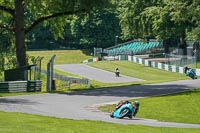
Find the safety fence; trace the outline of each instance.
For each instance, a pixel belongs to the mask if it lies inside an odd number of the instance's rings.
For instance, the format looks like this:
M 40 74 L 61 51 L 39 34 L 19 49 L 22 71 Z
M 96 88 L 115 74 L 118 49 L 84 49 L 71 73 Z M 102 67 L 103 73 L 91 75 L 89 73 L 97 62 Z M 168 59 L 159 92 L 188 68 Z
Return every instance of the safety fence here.
M 55 88 L 53 87 L 62 87 L 60 86 L 68 87 L 70 89 L 72 84 L 83 84 L 88 86 L 89 88 L 90 86 L 90 80 L 85 78 L 79 78 L 68 76 L 61 75 L 56 73 L 53 73 L 53 77 L 52 82 L 57 82 L 54 80 L 60 81 L 59 85 L 57 85 L 54 83 L 53 83 L 54 85 L 52 85 L 52 89 L 50 90 L 54 90 Z M 41 73 L 45 74 L 46 76 L 48 72 L 47 70 L 46 70 L 41 69 Z
M 165 54 L 165 62 L 163 63 L 170 65 L 178 66 L 182 67 L 189 66 L 192 68 L 196 68 L 196 57 L 194 56 L 178 55 L 168 54 Z
M 56 56 L 57 55 L 53 55 L 50 59 L 48 63 L 47 64 L 47 70 L 41 69 L 41 61 L 43 58 L 44 57 L 39 57 L 35 59 L 34 66 L 31 67 L 31 71 L 35 72 L 34 73 L 34 79 L 40 80 L 42 74 L 46 75 L 47 78 L 46 83 L 46 91 L 49 92 L 56 89 L 56 87 L 62 87 L 66 88 L 66 87 L 70 89 L 72 84 L 83 84 L 88 86 L 88 87 L 90 86 L 90 82 L 89 79 L 66 76 L 55 73 L 54 72 L 54 60 Z M 57 81 L 60 84 L 56 84 Z
M 128 59 L 128 61 L 132 61 L 139 64 L 155 68 L 159 69 L 163 69 L 164 70 L 173 72 L 184 73 L 184 66 L 177 66 L 169 64 L 165 64 L 165 60 L 163 63 L 161 60 L 161 63 L 159 59 L 159 61 L 157 60 L 153 60 L 153 61 L 150 59 L 145 59 L 135 56 L 130 56 L 129 54 Z M 200 75 L 200 69 L 198 69 L 194 68 L 195 72 L 196 70 L 197 75 Z M 191 67 L 190 64 L 187 64 L 187 66 Z

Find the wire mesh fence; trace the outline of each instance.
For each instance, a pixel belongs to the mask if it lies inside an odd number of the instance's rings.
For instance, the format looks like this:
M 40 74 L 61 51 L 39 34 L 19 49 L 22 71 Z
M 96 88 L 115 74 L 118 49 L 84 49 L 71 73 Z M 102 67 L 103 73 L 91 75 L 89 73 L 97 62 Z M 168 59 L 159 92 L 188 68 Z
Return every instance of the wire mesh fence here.
M 197 61 L 195 56 L 178 55 L 169 54 L 165 54 L 165 64 L 177 66 L 183 67 L 188 66 L 192 68 L 196 68 L 197 66 Z
M 72 85 L 74 87 L 76 85 L 84 85 L 88 87 L 90 86 L 90 80 L 85 78 L 79 78 L 67 76 L 62 75 L 55 73 L 53 75 L 53 79 L 56 80 L 55 83 L 56 81 L 55 86 L 57 91 L 57 89 L 61 89 L 65 88 L 63 89 L 69 88 L 67 89 L 72 89 Z M 47 70 L 45 70 L 41 69 L 41 73 L 45 74 L 46 76 L 47 74 Z

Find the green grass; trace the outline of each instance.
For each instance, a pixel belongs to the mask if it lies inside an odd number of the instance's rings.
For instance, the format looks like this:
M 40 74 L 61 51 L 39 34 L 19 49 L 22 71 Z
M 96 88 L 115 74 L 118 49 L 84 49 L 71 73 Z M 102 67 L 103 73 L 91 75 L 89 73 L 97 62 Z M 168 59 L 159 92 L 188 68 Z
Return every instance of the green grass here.
M 120 73 L 124 75 L 126 75 L 132 77 L 139 78 L 147 81 L 143 83 L 151 83 L 160 82 L 173 81 L 175 80 L 190 79 L 184 75 L 186 74 L 175 73 L 166 71 L 144 66 L 133 62 L 123 61 L 100 61 L 102 62 L 89 63 L 87 64 L 93 67 L 94 67 L 106 70 L 114 73 L 114 71 L 116 67 L 120 68 Z
M 42 69 L 47 69 L 47 64 L 53 55 L 56 55 L 54 62 L 55 66 L 57 64 L 75 64 L 79 63 L 84 60 L 90 59 L 93 57 L 85 54 L 89 51 L 85 50 L 49 50 L 47 51 L 29 51 L 26 53 L 30 56 L 32 56 L 39 57 L 37 56 L 44 57 L 42 60 L 42 66 L 41 64 Z M 56 82 L 57 87 L 57 91 L 65 91 L 63 92 L 69 91 L 69 87 L 67 85 L 63 86 L 62 82 L 58 80 Z M 70 73 L 58 71 L 59 70 L 54 70 L 54 72 L 62 75 L 66 76 L 81 77 Z M 72 84 L 71 87 L 71 89 L 76 90 L 80 88 L 81 89 L 89 89 L 85 86 L 74 84 Z M 42 79 L 43 83 L 42 91 L 46 91 L 46 77 L 47 76 L 43 75 L 41 81 Z
M 37 94 L 41 94 L 43 92 L 17 92 L 13 93 L 15 92 L 11 93 L 7 92 L 9 93 L 0 93 L 0 97 L 10 96 L 23 95 L 28 95 Z
M 0 111 L 0 132 L 4 133 L 55 133 L 59 132 L 64 133 L 120 133 L 128 133 L 132 132 L 143 133 L 157 133 L 164 132 L 169 133 L 173 132 L 188 133 L 200 133 L 199 129 L 189 129 L 171 128 L 151 127 L 139 125 L 131 125 L 115 124 L 97 121 L 82 121 L 66 119 L 61 119 L 52 117 L 48 117 L 35 115 L 31 115 L 20 113 L 8 113 Z M 200 109 L 200 100 L 199 96 L 200 94 L 200 90 L 194 90 L 196 91 L 169 96 L 157 97 L 151 98 L 139 99 L 141 106 L 138 115 L 138 117 L 157 119 L 164 121 L 186 122 L 191 123 L 200 123 L 200 113 L 199 115 Z M 120 68 L 122 74 L 143 79 L 147 81 L 143 82 L 133 83 L 119 83 L 115 84 L 111 83 L 103 83 L 95 81 L 91 81 L 93 88 L 119 86 L 138 84 L 151 83 L 169 81 L 183 79 L 189 79 L 183 74 L 173 73 L 161 70 L 151 68 L 136 64 L 132 62 L 123 61 L 119 61 L 113 62 L 114 61 L 107 62 L 103 62 L 89 63 L 89 65 L 103 69 L 113 72 L 116 67 Z M 55 51 L 34 51 L 28 52 L 29 55 L 36 56 L 44 56 L 44 59 L 42 61 L 42 68 L 46 70 L 46 65 L 52 55 L 56 54 L 55 64 L 62 64 L 79 63 L 84 60 L 92 58 L 91 56 L 86 56 L 82 51 L 76 50 L 59 50 Z M 20 95 L 26 93 L 9 93 L 5 94 L 1 93 L 0 97 L 10 95 Z M 56 70 L 55 72 L 65 75 L 72 76 L 76 75 L 61 72 Z M 103 107 L 104 110 L 108 111 L 109 107 Z M 86 89 L 79 86 L 77 89 Z M 44 75 L 41 79 L 46 80 Z
M 133 77 L 139 78 L 145 80 L 145 82 L 139 82 L 119 83 L 104 83 L 92 80 L 91 81 L 91 88 L 87 88 L 87 86 L 84 88 L 83 86 L 75 85 L 72 86 L 72 90 L 92 89 L 109 87 L 120 86 L 132 85 L 139 84 L 153 83 L 171 81 L 183 79 L 189 79 L 184 74 L 174 73 L 165 71 L 143 66 L 132 62 L 124 61 L 99 61 L 101 62 L 88 63 L 88 65 L 106 70 L 113 72 L 116 67 L 120 68 L 122 74 Z M 42 61 L 42 69 L 46 69 L 46 65 L 52 55 L 56 54 L 55 63 L 53 64 L 64 64 L 79 63 L 84 60 L 93 58 L 90 56 L 85 55 L 83 51 L 77 50 L 54 50 L 52 51 L 29 51 L 28 54 L 35 57 L 39 56 L 43 56 L 44 58 Z M 53 72 L 55 72 L 62 75 L 68 76 L 81 77 L 79 76 L 68 73 L 56 70 Z M 57 81 L 57 83 L 59 91 L 69 91 L 68 86 L 65 87 L 67 88 L 61 87 L 60 86 L 60 81 Z M 46 89 L 46 82 L 45 84 L 46 79 L 44 75 L 42 79 L 43 81 L 43 91 L 47 90 Z
M 53 55 L 56 55 L 54 64 L 74 64 L 79 63 L 84 60 L 91 59 L 92 57 L 93 56 L 89 56 L 85 54 L 86 52 L 87 51 L 75 50 L 52 50 L 47 51 L 28 51 L 27 53 L 28 55 L 38 57 L 38 56 L 43 57 L 44 57 L 42 61 L 42 68 L 45 69 L 47 68 L 47 64 L 50 59 Z
M 139 84 L 153 83 L 171 81 L 183 79 L 190 79 L 183 74 L 175 73 L 165 71 L 143 66 L 132 62 L 124 61 L 99 61 L 101 62 L 88 63 L 88 65 L 99 68 L 107 70 L 113 72 L 116 67 L 120 68 L 122 74 L 133 77 L 139 78 L 145 80 L 144 82 L 139 82 L 119 83 L 104 83 L 92 80 L 91 81 L 91 88 L 89 88 L 86 86 L 82 86 L 74 84 L 71 86 L 71 90 L 93 89 L 100 88 L 112 87 L 117 86 L 123 86 Z M 50 51 L 28 51 L 28 55 L 37 57 L 38 56 L 43 56 L 44 58 L 42 61 L 42 69 L 46 69 L 47 65 L 47 63 L 51 57 L 55 54 L 56 55 L 54 64 L 64 64 L 79 63 L 84 60 L 93 58 L 92 57 L 92 56 L 85 55 L 86 51 L 76 50 L 54 50 Z M 69 90 L 68 86 L 63 86 L 61 82 L 57 80 L 56 82 L 58 92 L 59 91 L 69 91 Z M 53 71 L 57 73 L 66 76 L 81 77 L 70 73 L 63 72 L 56 70 Z M 42 91 L 46 91 L 46 77 L 44 74 L 42 77 L 43 84 L 42 89 Z
M 154 97 L 139 99 L 138 99 L 140 102 L 140 109 L 137 115 L 137 117 L 147 118 L 152 119 L 154 119 L 162 121 L 181 122 L 182 123 L 193 123 L 200 124 L 200 88 L 195 90 L 194 90 L 187 92 L 186 92 L 179 94 L 170 95 L 168 96 Z M 114 109 L 114 105 L 110 106 L 106 106 L 100 107 L 100 110 L 109 112 L 110 107 Z
M 10 113 L 0 112 L 0 132 L 3 133 L 130 133 L 134 132 L 141 133 L 162 133 L 160 132 L 169 133 L 173 132 L 178 133 L 199 133 L 199 129 L 192 129 L 172 128 L 150 127 L 146 126 L 136 125 L 130 125 L 116 124 L 97 121 L 79 120 L 73 120 L 65 119 L 50 117 L 35 115 L 30 115 L 19 113 Z
M 197 62 L 197 68 L 200 69 L 200 62 Z

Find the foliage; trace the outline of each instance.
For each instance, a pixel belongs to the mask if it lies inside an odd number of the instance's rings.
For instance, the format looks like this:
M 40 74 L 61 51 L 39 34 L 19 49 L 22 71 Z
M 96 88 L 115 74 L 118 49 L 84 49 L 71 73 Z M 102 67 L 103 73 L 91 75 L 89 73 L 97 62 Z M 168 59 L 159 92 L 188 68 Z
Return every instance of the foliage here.
M 16 52 L 17 66 L 25 66 L 26 64 L 26 59 L 25 38 L 25 34 L 29 33 L 31 30 L 41 23 L 42 23 L 46 26 L 49 26 L 55 37 L 57 39 L 58 37 L 63 38 L 64 28 L 67 21 L 74 15 L 83 15 L 87 14 L 90 10 L 96 7 L 98 8 L 102 8 L 108 5 L 110 1 L 102 0 L 97 1 L 89 0 L 77 0 L 73 1 L 69 0 L 65 1 L 66 0 L 55 0 L 57 1 L 51 0 L 47 1 L 39 0 L 32 0 L 28 1 L 18 0 L 12 1 L 14 0 L 4 0 L 0 2 L 0 11 L 4 13 L 1 14 L 2 19 L 0 21 L 0 30 L 13 33 L 13 38 L 15 38 Z
M 116 4 L 118 8 L 120 23 L 122 30 L 122 35 L 124 39 L 144 38 L 142 39 L 155 38 L 159 40 L 167 41 L 167 45 L 169 45 L 169 40 L 174 40 L 179 43 L 181 48 L 186 48 L 186 39 L 195 41 L 200 40 L 199 23 L 200 23 L 199 18 L 199 0 L 195 1 L 188 0 L 184 1 L 180 0 L 154 0 L 150 1 L 146 0 L 139 0 L 131 1 L 133 0 L 117 1 Z
M 16 59 L 14 53 L 13 55 L 14 51 L 14 46 L 10 46 L 10 45 L 5 43 L 3 40 L 2 38 L 2 43 L 0 40 L 0 65 L 1 63 L 0 68 L 0 76 L 4 70 L 14 68 L 16 64 Z
M 40 2 L 37 0 L 33 0 L 29 1 L 25 1 L 26 8 L 27 12 L 24 13 L 31 16 L 31 18 L 27 16 L 26 21 L 27 32 L 36 26 L 36 25 L 33 24 L 37 24 L 40 22 L 45 22 L 43 23 L 46 27 L 48 25 L 53 33 L 54 33 L 55 37 L 56 38 L 60 37 L 63 38 L 64 29 L 67 22 L 68 23 L 70 21 L 73 15 L 85 15 L 85 12 L 89 12 L 92 9 L 97 6 L 101 7 L 103 5 L 107 5 L 107 2 L 103 0 L 96 2 L 95 2 L 91 0 L 81 0 L 71 1 L 69 0 L 65 1 L 61 0 L 53 1 L 55 0 L 45 1 L 41 0 Z
M 151 5 L 151 2 L 147 0 L 136 0 L 134 1 L 130 0 L 126 0 L 124 1 L 116 1 L 117 10 L 119 15 L 120 23 L 122 30 L 122 38 L 125 39 L 131 39 L 140 38 L 144 38 L 144 37 L 146 33 L 145 28 L 146 30 L 146 26 L 148 26 L 144 20 L 143 22 L 143 19 L 141 15 L 140 15 L 145 8 Z
M 93 8 L 88 14 L 80 16 L 77 15 L 69 18 L 70 21 L 67 21 L 64 25 L 63 32 L 62 39 L 58 38 L 57 40 L 54 39 L 52 33 L 49 31 L 51 27 L 49 26 L 44 27 L 43 25 L 40 25 L 36 27 L 33 31 L 28 34 L 28 48 L 47 49 L 66 48 L 70 49 L 74 48 L 78 49 L 81 48 L 81 49 L 85 48 L 104 47 L 102 48 L 108 47 L 114 45 L 115 41 L 115 36 L 120 34 L 120 32 L 119 21 L 113 8 L 103 8 L 99 9 L 97 8 Z
M 87 15 L 83 17 L 76 17 L 71 23 L 71 28 L 72 34 L 76 39 L 77 37 L 76 42 L 80 44 L 84 48 L 103 47 L 103 48 L 111 46 L 114 44 L 114 40 L 116 35 L 120 34 L 120 31 L 118 23 L 118 18 L 116 18 L 116 14 L 113 9 L 108 9 L 110 8 L 106 9 L 94 9 Z
M 159 40 L 163 40 L 164 44 L 169 45 L 170 42 L 173 45 L 179 43 L 180 48 L 186 48 L 186 39 L 195 41 L 200 40 L 200 18 L 199 13 L 200 9 L 199 5 L 200 1 L 198 0 L 193 1 L 189 0 L 184 1 L 182 0 L 134 0 L 125 0 L 121 1 L 117 0 L 108 0 L 110 1 L 102 0 L 97 1 L 91 0 L 77 0 L 73 1 L 69 0 L 51 0 L 47 1 L 39 0 L 32 0 L 28 1 L 18 0 L 15 1 L 11 0 L 2 0 L 0 3 L 1 16 L 0 25 L 0 37 L 3 41 L 2 45 L 5 45 L 14 43 L 16 46 L 16 60 L 18 65 L 25 65 L 26 55 L 25 41 L 31 45 L 37 44 L 38 47 L 43 44 L 50 49 L 57 48 L 55 45 L 59 43 L 61 47 L 70 48 L 79 48 L 108 47 L 114 45 L 116 35 L 118 35 L 120 40 L 126 41 L 137 38 L 147 39 L 151 38 L 155 38 Z M 34 40 L 45 40 L 40 42 Z M 52 39 L 54 36 L 57 40 Z M 52 32 L 45 32 L 49 30 Z M 24 41 L 26 36 L 28 38 Z M 64 39 L 61 41 L 58 39 Z
M 195 40 L 200 40 L 200 13 L 199 15 L 200 9 L 200 1 L 198 0 L 194 0 L 196 1 L 192 1 L 191 5 L 188 7 L 188 11 L 190 11 L 186 14 L 188 14 L 188 18 L 193 25 L 191 29 L 187 31 L 187 38 L 188 40 L 192 40 L 197 41 Z

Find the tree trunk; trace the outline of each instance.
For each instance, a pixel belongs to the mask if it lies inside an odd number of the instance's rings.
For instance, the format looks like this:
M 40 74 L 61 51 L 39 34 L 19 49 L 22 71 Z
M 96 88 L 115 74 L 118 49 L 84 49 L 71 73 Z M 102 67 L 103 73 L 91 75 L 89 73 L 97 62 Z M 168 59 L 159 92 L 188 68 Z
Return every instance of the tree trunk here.
M 170 39 L 167 39 L 163 40 L 163 43 L 164 51 L 166 54 L 170 52 L 169 51 Z
M 181 39 L 181 43 L 183 51 L 183 54 L 186 55 L 187 55 L 187 46 L 186 39 L 186 35 L 185 30 L 182 34 Z
M 23 0 L 15 0 L 15 32 L 16 53 L 17 63 L 17 67 L 26 66 L 27 62 L 26 64 L 26 57 L 25 40 L 25 36 L 24 19 L 23 1 L 22 3 Z

